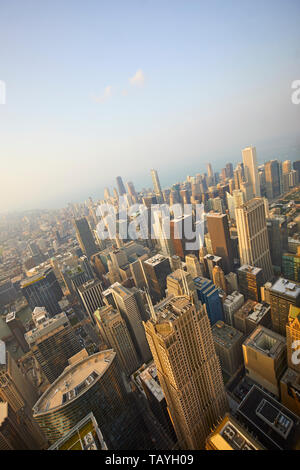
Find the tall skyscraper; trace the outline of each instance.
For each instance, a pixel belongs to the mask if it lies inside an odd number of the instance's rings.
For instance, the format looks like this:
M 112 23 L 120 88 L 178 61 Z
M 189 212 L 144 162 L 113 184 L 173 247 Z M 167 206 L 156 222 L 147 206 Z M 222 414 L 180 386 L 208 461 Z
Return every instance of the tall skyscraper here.
M 142 313 L 139 304 L 138 292 L 133 289 L 129 289 L 116 282 L 105 292 L 107 294 L 109 291 L 112 295 L 111 303 L 117 307 L 126 323 L 136 350 L 138 353 L 140 359 L 144 362 L 148 362 L 151 358 L 151 354 L 147 342 L 142 322 Z
M 264 202 L 262 198 L 255 198 L 236 209 L 236 220 L 239 244 L 239 249 L 241 265 L 249 264 L 263 269 L 264 282 L 272 278 L 273 273 L 266 222 Z
M 266 191 L 266 195 L 269 200 L 271 200 L 277 197 L 281 194 L 281 170 L 280 163 L 276 160 L 272 160 L 265 163 L 265 171 Z
M 94 254 L 99 251 L 96 244 L 91 230 L 86 217 L 82 217 L 84 218 L 74 220 L 74 223 L 76 231 L 76 236 L 81 249 L 84 254 L 89 258 Z
M 242 151 L 244 170 L 245 177 L 247 181 L 251 184 L 252 188 L 253 196 L 256 197 L 260 197 L 260 190 L 258 173 L 257 164 L 256 147 L 247 147 Z
M 66 314 L 61 313 L 51 318 L 47 317 L 43 311 L 35 319 L 35 328 L 25 334 L 25 338 L 32 352 L 42 369 L 49 383 L 53 383 L 68 365 L 68 359 L 77 353 L 82 349 L 78 338 L 74 332 Z
M 20 435 L 20 431 L 28 448 L 33 449 L 38 449 L 45 448 L 46 443 L 45 438 L 36 424 L 33 420 L 32 415 L 32 407 L 37 399 L 37 392 L 33 386 L 20 370 L 8 351 L 4 342 L 0 340 L 0 403 L 7 403 L 8 407 L 2 408 L 2 416 L 4 421 L 0 427 L 0 450 L 2 445 L 1 434 L 9 429 L 12 433 L 12 428 L 16 428 L 15 433 Z M 15 438 L 11 434 L 8 445 L 11 446 L 16 445 L 11 440 Z
M 154 256 L 143 262 L 143 266 L 150 293 L 153 298 L 156 303 L 165 296 L 166 284 L 166 279 L 171 270 L 169 259 L 162 255 L 159 254 Z
M 185 260 L 187 270 L 190 274 L 192 278 L 199 277 L 203 276 L 203 269 L 197 257 L 193 254 L 188 254 L 190 255 L 186 255 Z
M 221 289 L 226 293 L 227 293 L 226 279 L 225 278 L 224 272 L 220 266 L 216 265 L 217 266 L 214 266 L 212 273 L 213 282 L 215 286 Z
M 45 307 L 50 316 L 56 315 L 61 309 L 58 303 L 62 298 L 63 294 L 59 284 L 52 268 L 47 268 L 36 275 L 26 279 L 21 284 L 21 289 L 23 294 L 27 300 L 29 305 L 32 310 L 36 307 Z
M 219 289 L 215 286 L 211 280 L 204 278 L 199 277 L 194 279 L 194 282 L 198 298 L 202 304 L 205 304 L 206 311 L 211 324 L 211 325 L 215 324 L 219 320 L 223 321 L 224 319 L 222 304 L 219 293 Z
M 170 416 L 181 448 L 191 450 L 204 449 L 205 441 L 212 427 L 223 416 L 227 409 L 227 399 L 224 387 L 220 366 L 215 350 L 209 320 L 202 306 L 196 308 L 188 296 L 182 296 L 173 298 L 161 308 L 159 312 L 152 310 L 152 318 L 145 323 L 145 328 L 147 337 L 157 369 L 159 381 L 165 396 Z
M 128 376 L 138 369 L 140 363 L 138 359 L 137 354 L 132 341 L 125 321 L 119 312 L 111 306 L 104 306 L 98 309 L 94 314 L 96 322 L 102 336 L 108 347 L 112 348 L 116 352 L 118 361 L 120 366 L 120 370 L 125 372 Z
M 157 171 L 155 169 L 151 169 L 152 182 L 153 182 L 154 193 L 159 196 L 163 195 L 162 194 L 162 190 L 161 187 L 160 182 Z
M 213 254 L 222 257 L 222 266 L 226 275 L 233 270 L 233 256 L 227 215 L 223 214 L 215 213 L 208 213 L 207 216 L 207 225 L 213 251 Z
M 117 184 L 118 191 L 120 196 L 122 196 L 126 194 L 126 190 L 122 179 L 121 176 L 117 176 L 116 180 Z
M 94 323 L 93 313 L 100 307 L 104 305 L 102 294 L 103 290 L 101 281 L 97 279 L 93 279 L 86 282 L 82 285 L 78 287 L 78 292 L 87 313 L 90 317 Z

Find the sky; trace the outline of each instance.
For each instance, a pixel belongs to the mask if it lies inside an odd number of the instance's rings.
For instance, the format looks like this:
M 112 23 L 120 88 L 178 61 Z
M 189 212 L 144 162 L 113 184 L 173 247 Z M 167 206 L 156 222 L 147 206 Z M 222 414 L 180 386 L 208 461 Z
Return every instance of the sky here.
M 236 163 L 241 160 L 241 149 L 255 144 L 259 163 L 274 158 L 300 160 L 300 105 L 291 104 L 292 82 L 300 78 L 300 0 L 107 0 L 0 0 L 0 80 L 6 84 L 6 103 L 0 105 L 0 212 L 41 208 L 57 208 L 92 197 L 98 199 L 103 197 L 103 188 L 115 186 L 115 176 L 122 175 L 124 182 L 133 181 L 138 190 L 152 185 L 150 169 L 156 167 L 163 187 L 205 170 L 208 162 L 218 171 L 229 161 Z

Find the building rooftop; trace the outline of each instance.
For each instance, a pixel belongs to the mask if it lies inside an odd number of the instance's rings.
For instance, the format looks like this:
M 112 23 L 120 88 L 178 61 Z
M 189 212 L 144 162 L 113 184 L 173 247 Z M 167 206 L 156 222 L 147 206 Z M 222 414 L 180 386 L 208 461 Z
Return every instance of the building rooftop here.
M 160 254 L 156 254 L 156 255 L 150 258 L 143 262 L 146 264 L 148 264 L 152 266 L 155 266 L 159 264 L 166 259 L 167 259 L 166 257 Z
M 85 291 L 97 285 L 102 285 L 100 280 L 98 279 L 93 279 L 89 280 L 77 288 L 79 292 L 83 293 Z
M 209 437 L 208 442 L 213 445 L 213 447 L 219 450 L 262 450 L 263 448 L 241 425 L 236 419 L 231 416 L 232 415 L 227 414 L 221 422 Z
M 267 449 L 284 450 L 300 450 L 300 418 L 293 413 L 261 389 L 254 385 L 240 404 L 237 410 L 238 417 L 247 425 L 248 429 L 257 435 L 260 441 Z
M 156 329 L 158 333 L 165 337 L 172 333 L 173 329 L 171 324 L 175 321 L 184 313 L 194 306 L 191 301 L 187 296 L 169 296 L 161 302 L 154 307 L 154 310 L 157 318 L 156 325 Z M 150 321 L 154 321 L 151 318 Z
M 63 312 L 58 314 L 51 318 L 46 318 L 46 316 L 44 321 L 40 323 L 36 322 L 36 327 L 29 331 L 24 335 L 27 342 L 30 346 L 38 340 L 49 334 L 53 331 L 59 328 L 65 324 L 65 323 L 70 324 L 66 313 Z
M 283 278 L 279 278 L 273 285 L 270 290 L 271 292 L 275 294 L 284 295 L 294 299 L 298 298 L 300 295 L 300 286 L 297 284 Z
M 90 413 L 60 439 L 53 444 L 48 450 L 107 450 L 107 447 L 104 441 L 102 434 L 94 417 L 93 413 Z
M 292 385 L 298 392 L 298 400 L 300 400 L 300 373 L 293 370 L 294 369 L 288 368 L 283 375 L 280 381 L 287 384 L 288 385 Z M 300 408 L 300 404 L 299 402 L 299 406 Z
M 46 391 L 40 398 L 33 408 L 35 414 L 45 413 L 56 408 L 63 406 L 82 395 L 93 385 L 95 381 L 99 380 L 104 373 L 109 367 L 115 357 L 116 353 L 112 350 L 106 350 L 84 358 L 78 362 L 70 365 L 64 371 L 49 387 Z
M 156 366 L 153 361 L 145 370 L 141 372 L 139 376 L 141 381 L 145 384 L 158 401 L 162 401 L 164 398 L 164 394 L 158 380 L 157 370 Z
M 286 349 L 286 339 L 282 336 L 262 326 L 258 326 L 253 332 L 245 341 L 243 344 L 248 347 L 252 348 L 269 357 L 276 358 L 282 351 Z
M 244 265 L 242 265 L 238 270 L 238 271 L 248 273 L 252 273 L 250 274 L 257 275 L 260 271 L 261 273 L 262 269 L 258 267 L 253 266 L 246 264 Z
M 226 348 L 231 348 L 236 342 L 240 341 L 243 336 L 243 334 L 242 333 L 231 326 L 228 325 L 222 321 L 217 321 L 212 327 L 212 331 L 214 342 L 216 342 L 222 346 Z

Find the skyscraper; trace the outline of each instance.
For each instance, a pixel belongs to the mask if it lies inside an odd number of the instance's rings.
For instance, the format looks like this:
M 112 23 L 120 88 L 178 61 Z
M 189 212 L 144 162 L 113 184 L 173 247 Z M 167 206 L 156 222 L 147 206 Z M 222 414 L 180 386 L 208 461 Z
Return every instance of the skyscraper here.
M 155 169 L 151 169 L 152 182 L 153 182 L 154 193 L 159 196 L 163 195 L 162 194 L 161 186 L 160 183 L 157 171 Z
M 139 358 L 144 362 L 148 362 L 151 358 L 151 354 L 147 342 L 142 322 L 142 313 L 139 304 L 138 291 L 127 288 L 117 282 L 111 286 L 105 293 L 111 293 L 112 297 L 111 301 L 117 307 L 126 323 L 136 350 L 138 352 Z
M 207 314 L 210 321 L 211 325 L 215 324 L 217 321 L 222 320 L 223 322 L 224 318 L 222 304 L 219 293 L 219 289 L 215 286 L 211 280 L 204 278 L 199 277 L 194 279 L 194 281 L 198 298 L 202 304 L 205 304 Z
M 162 255 L 158 254 L 154 256 L 143 262 L 143 266 L 150 293 L 153 298 L 156 303 L 165 296 L 166 284 L 166 279 L 171 270 L 169 259 Z
M 61 309 L 58 303 L 62 298 L 63 294 L 59 284 L 52 268 L 47 268 L 36 275 L 26 279 L 21 284 L 21 289 L 23 294 L 27 300 L 29 305 L 32 310 L 36 307 L 45 307 L 51 317 L 61 311 Z
M 192 450 L 204 448 L 205 440 L 214 424 L 223 416 L 227 409 L 227 399 L 224 387 L 220 366 L 215 350 L 209 320 L 202 306 L 196 308 L 188 296 L 173 297 L 157 313 L 152 308 L 152 318 L 145 323 L 145 328 L 147 337 L 157 369 L 159 381 L 165 396 L 170 416 L 181 448 Z
M 227 274 L 233 270 L 233 256 L 227 215 L 223 214 L 215 213 L 208 213 L 207 216 L 207 225 L 213 251 L 213 254 L 222 257 L 222 266 L 224 270 L 225 274 Z
M 258 173 L 257 164 L 256 147 L 247 147 L 242 151 L 244 170 L 245 177 L 247 181 L 251 184 L 252 188 L 253 196 L 258 198 L 260 195 L 260 190 Z
M 262 270 L 263 269 L 248 265 L 243 265 L 237 270 L 239 287 L 239 291 L 244 295 L 246 299 L 250 299 L 254 300 L 258 302 L 261 298 L 260 288 L 263 286 L 263 274 Z
M 74 220 L 74 223 L 76 231 L 76 236 L 81 249 L 84 254 L 89 258 L 94 254 L 99 251 L 97 247 L 91 230 L 86 217 L 82 217 L 84 218 Z
M 239 249 L 241 265 L 248 264 L 262 268 L 263 270 L 264 281 L 270 280 L 273 274 L 272 266 L 266 222 L 264 202 L 262 198 L 255 198 L 236 209 L 236 220 L 239 244 Z
M 93 279 L 86 282 L 82 285 L 78 287 L 78 292 L 87 313 L 90 317 L 94 323 L 94 319 L 93 314 L 99 307 L 103 306 L 103 299 L 102 294 L 103 290 L 101 281 L 97 279 Z
M 120 196 L 124 195 L 125 193 L 126 195 L 126 190 L 122 179 L 121 176 L 117 176 L 116 180 L 117 184 L 118 191 Z
M 266 195 L 269 200 L 271 200 L 277 197 L 281 194 L 281 172 L 280 163 L 276 160 L 272 160 L 265 163 L 265 171 L 266 191 Z
M 61 313 L 49 319 L 42 311 L 39 318 L 35 317 L 35 328 L 25 334 L 25 338 L 35 358 L 41 367 L 49 383 L 53 383 L 68 365 L 68 359 L 77 353 L 82 349 L 78 338 L 75 334 L 69 321 L 65 313 Z
M 38 397 L 37 392 L 33 386 L 20 370 L 8 351 L 4 342 L 0 340 L 0 403 L 7 403 L 8 407 L 2 408 L 2 415 L 4 421 L 4 428 L 0 427 L 0 449 L 2 445 L 1 434 L 9 429 L 11 433 L 13 428 L 16 426 L 15 433 L 22 434 L 25 445 L 31 449 L 38 449 L 45 448 L 46 443 L 45 438 L 32 418 L 32 413 L 31 409 Z M 9 441 L 9 446 L 17 445 L 10 440 L 15 438 L 11 435 Z
M 98 327 L 102 336 L 108 347 L 112 348 L 116 352 L 121 371 L 123 371 L 128 375 L 132 374 L 133 372 L 137 370 L 140 364 L 125 321 L 119 312 L 111 306 L 104 306 L 98 309 L 93 313 Z

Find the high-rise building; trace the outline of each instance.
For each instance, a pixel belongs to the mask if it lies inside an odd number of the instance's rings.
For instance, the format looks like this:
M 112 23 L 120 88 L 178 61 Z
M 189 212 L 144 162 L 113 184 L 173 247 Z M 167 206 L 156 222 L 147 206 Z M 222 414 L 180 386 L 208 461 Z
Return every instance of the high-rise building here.
M 270 306 L 267 302 L 259 303 L 249 298 L 240 308 L 233 313 L 233 325 L 246 336 L 250 334 L 259 326 L 271 327 L 271 311 Z
M 282 259 L 283 253 L 288 252 L 288 238 L 287 217 L 283 216 L 275 216 L 267 219 L 267 226 L 269 241 L 270 250 L 272 263 L 274 267 L 281 271 L 282 263 Z
M 222 304 L 219 293 L 219 289 L 215 286 L 211 280 L 204 278 L 194 278 L 194 281 L 198 298 L 202 304 L 205 304 L 207 314 L 211 324 L 212 325 L 219 320 L 224 320 Z
M 207 216 L 207 225 L 213 251 L 213 254 L 222 257 L 222 266 L 224 270 L 225 274 L 227 274 L 232 271 L 233 267 L 233 255 L 231 245 L 230 235 L 227 215 L 223 214 L 215 213 L 208 213 Z
M 151 169 L 151 175 L 153 184 L 154 192 L 157 196 L 161 196 L 162 195 L 162 191 L 158 175 L 157 171 L 155 169 Z
M 288 368 L 282 377 L 280 381 L 280 391 L 281 403 L 294 413 L 300 417 L 300 373 L 295 371 L 294 369 Z
M 118 191 L 120 196 L 122 196 L 126 194 L 126 190 L 121 176 L 117 176 L 116 180 L 117 184 Z
M 225 292 L 226 295 L 227 291 L 227 288 L 226 281 L 225 277 L 224 272 L 220 266 L 216 265 L 217 266 L 214 266 L 212 274 L 212 279 L 215 286 L 219 288 Z
M 273 275 L 272 265 L 270 253 L 268 236 L 265 213 L 264 201 L 260 198 L 255 198 L 236 209 L 236 218 L 239 246 L 240 257 L 241 265 L 248 264 L 262 268 L 263 272 L 264 281 L 269 280 Z
M 246 179 L 252 186 L 252 192 L 254 197 L 260 197 L 260 190 L 257 165 L 256 147 L 247 147 L 242 151 L 244 171 Z
M 45 392 L 33 407 L 34 418 L 44 432 L 49 442 L 53 444 L 71 430 L 80 421 L 85 418 L 88 413 L 92 412 L 102 433 L 108 448 L 113 450 L 134 449 L 139 436 L 137 411 L 134 413 L 128 401 L 127 395 L 117 363 L 116 354 L 113 350 L 105 350 L 90 356 L 86 355 L 80 360 L 70 365 Z
M 212 327 L 212 333 L 216 352 L 219 358 L 222 371 L 230 376 L 234 374 L 237 370 L 243 363 L 242 345 L 243 339 L 243 334 L 239 331 L 221 321 L 217 321 Z
M 297 173 L 297 184 L 300 180 L 300 160 L 293 162 L 293 168 Z
M 89 258 L 94 254 L 98 252 L 99 250 L 95 242 L 93 235 L 86 217 L 82 217 L 84 218 L 74 220 L 74 223 L 76 231 L 76 236 L 81 249 L 84 254 Z
M 126 323 L 134 345 L 140 360 L 147 363 L 151 358 L 151 353 L 146 338 L 144 328 L 142 322 L 143 318 L 142 317 L 143 313 L 141 310 L 141 305 L 139 297 L 139 291 L 137 290 L 127 288 L 116 282 L 105 291 L 106 297 L 108 300 L 107 302 L 119 310 Z M 111 297 L 107 297 L 107 293 L 111 293 Z
M 61 311 L 61 309 L 58 302 L 62 299 L 63 295 L 62 291 L 52 268 L 48 268 L 36 275 L 28 278 L 21 283 L 21 289 L 23 294 L 27 300 L 29 305 L 32 310 L 36 307 L 45 307 L 51 317 Z
M 167 275 L 167 289 L 168 295 L 174 294 L 176 296 L 187 294 L 187 288 L 191 295 L 195 292 L 195 287 L 193 279 L 189 273 L 181 269 L 179 269 Z
M 162 299 L 165 295 L 166 286 L 166 282 L 167 276 L 171 273 L 171 269 L 169 259 L 159 253 L 143 262 L 143 266 L 150 293 L 156 303 L 157 302 Z
M 233 326 L 234 322 L 233 316 L 236 311 L 244 304 L 244 296 L 240 292 L 234 291 L 229 295 L 228 295 L 223 303 L 224 318 L 227 324 Z
M 94 313 L 96 323 L 104 340 L 108 347 L 112 348 L 116 352 L 118 361 L 120 366 L 120 370 L 125 372 L 128 376 L 138 369 L 140 363 L 125 321 L 119 312 L 110 305 L 108 306 L 104 306 L 98 309 Z
M 281 194 L 281 178 L 282 180 L 281 172 L 281 168 L 280 163 L 276 160 L 272 160 L 265 163 L 265 169 L 266 191 L 266 195 L 269 200 L 271 200 L 277 197 Z
M 23 351 L 24 353 L 28 352 L 28 346 L 24 337 L 26 330 L 21 321 L 17 318 L 16 313 L 17 312 L 10 312 L 10 313 L 6 315 L 6 324 L 10 330 L 16 341 Z
M 260 289 L 263 285 L 263 273 L 262 269 L 257 267 L 251 266 L 249 264 L 245 264 L 240 267 L 237 271 L 238 276 L 239 290 L 244 296 L 247 299 L 251 299 L 257 301 L 261 299 Z
M 300 248 L 298 245 L 297 249 L 297 253 L 291 253 L 287 252 L 283 253 L 282 260 L 282 272 L 285 277 L 290 280 L 292 280 L 298 282 L 300 281 Z
M 10 435 L 5 445 L 12 446 L 17 445 L 16 441 L 12 442 L 21 433 L 28 449 L 40 449 L 45 448 L 46 442 L 45 438 L 36 424 L 33 420 L 32 415 L 32 407 L 37 399 L 38 395 L 36 390 L 33 386 L 20 370 L 8 351 L 4 342 L 0 340 L 0 403 L 7 403 L 8 406 L 2 408 L 2 419 L 4 420 L 0 426 L 0 450 L 3 444 L 2 437 L 10 429 Z
M 290 308 L 291 304 L 293 306 L 300 307 L 300 287 L 294 283 L 291 282 L 283 278 L 279 278 L 273 285 L 269 290 L 271 310 L 272 326 L 275 331 L 283 336 L 287 335 L 286 334 L 286 326 L 288 322 Z
M 204 273 L 199 261 L 195 254 L 188 254 L 190 255 L 186 255 L 185 260 L 187 270 L 191 276 L 192 278 L 199 277 L 203 277 Z
M 93 313 L 100 307 L 104 305 L 103 300 L 102 294 L 103 290 L 101 280 L 93 279 L 88 281 L 82 285 L 78 287 L 78 292 L 84 306 L 88 315 L 89 315 L 94 323 Z
M 279 382 L 282 375 L 286 368 L 286 342 L 285 338 L 269 329 L 259 325 L 243 344 L 244 363 L 247 375 L 253 380 L 258 383 L 264 388 L 279 398 Z
M 157 369 L 159 381 L 165 396 L 170 416 L 181 448 L 192 450 L 204 448 L 206 439 L 212 426 L 223 416 L 227 409 L 227 399 L 224 387 L 220 366 L 214 347 L 210 324 L 206 313 L 201 305 L 197 309 L 188 296 L 172 297 L 159 311 L 152 310 L 152 317 L 145 324 L 145 328 L 147 337 Z
M 25 334 L 25 338 L 32 352 L 42 369 L 49 383 L 53 383 L 68 365 L 68 359 L 77 353 L 82 349 L 78 338 L 74 332 L 67 315 L 63 312 L 49 319 L 42 311 L 35 319 L 35 328 Z

